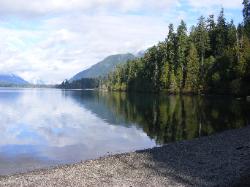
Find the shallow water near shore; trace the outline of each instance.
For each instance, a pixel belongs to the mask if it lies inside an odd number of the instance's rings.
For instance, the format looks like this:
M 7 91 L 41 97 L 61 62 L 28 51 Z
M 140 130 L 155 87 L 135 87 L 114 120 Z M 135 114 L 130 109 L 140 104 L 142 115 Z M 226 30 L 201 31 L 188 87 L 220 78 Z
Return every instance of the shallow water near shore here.
M 83 160 L 92 159 L 111 154 L 127 152 L 159 146 L 166 143 L 195 138 L 208 135 L 226 130 L 244 127 L 250 123 L 250 103 L 243 99 L 239 100 L 230 97 L 220 96 L 216 97 L 208 96 L 174 96 L 143 94 L 109 93 L 90 90 L 28 89 L 16 89 L 0 88 L 0 175 L 4 175 L 67 163 L 74 163 Z

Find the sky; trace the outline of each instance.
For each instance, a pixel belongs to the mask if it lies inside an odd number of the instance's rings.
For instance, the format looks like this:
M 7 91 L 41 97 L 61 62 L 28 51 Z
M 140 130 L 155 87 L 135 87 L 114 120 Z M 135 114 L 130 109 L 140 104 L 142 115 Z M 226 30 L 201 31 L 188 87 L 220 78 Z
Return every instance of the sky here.
M 188 28 L 197 23 L 197 19 L 202 15 L 207 16 L 211 14 L 218 15 L 223 6 L 225 13 L 228 22 L 233 19 L 235 24 L 242 22 L 242 4 L 241 0 L 134 0 L 25 0 L 0 0 L 0 73 L 11 73 L 19 75 L 29 82 L 34 83 L 42 81 L 48 84 L 54 84 L 70 78 L 77 73 L 87 68 L 110 55 L 120 53 L 136 53 L 164 40 L 168 31 L 168 24 L 173 23 L 176 27 L 182 19 L 187 23 Z

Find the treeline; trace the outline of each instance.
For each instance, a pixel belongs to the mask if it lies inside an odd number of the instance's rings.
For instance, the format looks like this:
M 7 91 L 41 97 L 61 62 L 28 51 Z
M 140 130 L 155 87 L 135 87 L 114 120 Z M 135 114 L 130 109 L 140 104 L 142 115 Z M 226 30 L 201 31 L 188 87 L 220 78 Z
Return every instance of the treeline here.
M 66 80 L 59 85 L 58 84 L 57 88 L 66 89 L 94 89 L 99 87 L 99 79 L 95 78 L 83 78 L 83 79 L 70 82 L 71 81 Z
M 165 91 L 171 93 L 201 93 L 230 94 L 243 95 L 250 94 L 250 5 L 249 0 L 243 0 L 244 7 L 243 11 L 244 21 L 236 27 L 232 20 L 228 23 L 224 16 L 223 8 L 216 20 L 213 14 L 206 18 L 202 16 L 198 19 L 197 25 L 192 27 L 189 33 L 187 27 L 184 21 L 181 22 L 176 31 L 175 30 L 173 24 L 169 24 L 169 31 L 165 41 L 161 42 L 147 51 L 144 57 L 130 61 L 126 64 L 117 68 L 114 72 L 110 73 L 106 79 L 102 80 L 101 87 L 111 90 L 128 91 L 156 92 Z

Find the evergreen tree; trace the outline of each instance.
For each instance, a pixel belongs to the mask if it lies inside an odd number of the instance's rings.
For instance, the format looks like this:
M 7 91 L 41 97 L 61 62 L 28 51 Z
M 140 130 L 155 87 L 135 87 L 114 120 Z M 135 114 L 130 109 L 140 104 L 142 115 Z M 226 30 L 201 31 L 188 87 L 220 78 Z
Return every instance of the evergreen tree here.
M 250 22 L 250 4 L 249 0 L 243 0 L 243 4 L 244 6 L 243 10 L 244 24 L 246 24 Z
M 176 34 L 174 33 L 174 29 L 173 24 L 170 24 L 169 27 L 169 31 L 166 43 L 167 43 L 167 55 L 166 59 L 168 63 L 169 61 L 169 81 L 168 86 L 169 84 L 169 90 L 171 90 L 171 92 L 176 92 L 177 90 L 177 86 L 175 74 L 175 65 L 176 47 L 176 42 L 175 44 L 176 38 Z
M 208 52 L 208 56 L 212 56 L 211 55 L 215 56 L 216 44 L 216 24 L 214 19 L 214 15 L 209 15 L 209 18 L 207 20 L 207 29 L 209 37 L 210 47 Z
M 250 4 L 249 0 L 244 0 L 243 3 L 244 8 L 243 9 L 244 26 L 248 35 L 249 38 L 250 34 Z
M 163 68 L 162 72 L 161 79 L 162 88 L 165 90 L 167 90 L 169 87 L 169 81 L 170 83 L 169 79 L 170 77 L 169 72 L 170 74 L 169 67 L 169 63 L 167 61 L 163 61 L 165 62 Z
M 180 26 L 179 24 L 179 26 L 177 30 L 177 55 L 176 72 L 176 77 L 179 90 L 181 91 L 184 85 L 185 80 L 186 59 L 187 48 L 188 42 L 187 30 L 186 25 L 182 19 Z
M 228 31 L 225 17 L 224 16 L 224 9 L 222 9 L 220 13 L 217 21 L 216 32 L 216 45 L 215 52 L 216 50 L 216 55 L 218 55 L 218 56 L 223 54 L 225 48 L 227 43 L 227 36 L 228 38 L 227 33 L 228 35 L 227 31 Z
M 201 62 L 200 66 L 202 70 L 202 65 L 203 67 L 206 52 L 210 49 L 209 41 L 209 37 L 208 32 L 206 28 L 206 24 L 205 19 L 202 15 L 199 19 L 195 34 L 196 35 L 195 39 L 196 37 L 195 43 L 196 41 L 196 46 L 198 50 L 198 52 Z
M 229 23 L 227 28 L 228 30 L 228 34 L 227 41 L 228 47 L 233 48 L 235 48 L 237 44 L 237 30 L 233 22 L 233 20 L 231 20 L 230 25 Z
M 250 94 L 250 38 L 248 29 L 250 25 L 250 9 L 249 0 L 243 0 L 244 8 L 243 13 L 244 19 L 243 23 L 239 25 L 237 29 L 232 21 L 228 24 L 224 16 L 224 10 L 222 9 L 215 24 L 214 15 L 210 15 L 208 19 L 201 16 L 196 26 L 191 27 L 191 31 L 188 35 L 184 20 L 178 27 L 175 34 L 173 24 L 169 24 L 169 31 L 167 36 L 165 42 L 161 42 L 147 51 L 144 57 L 133 60 L 118 68 L 105 79 L 101 82 L 108 88 L 118 90 L 144 91 L 151 92 L 159 92 L 163 90 L 174 93 L 191 92 L 195 93 L 200 92 L 205 92 L 225 94 Z M 62 84 L 68 86 L 67 81 Z
M 192 43 L 191 43 L 187 58 L 187 75 L 185 87 L 185 90 L 189 92 L 197 93 L 199 90 L 199 62 L 198 53 L 196 48 L 194 44 Z

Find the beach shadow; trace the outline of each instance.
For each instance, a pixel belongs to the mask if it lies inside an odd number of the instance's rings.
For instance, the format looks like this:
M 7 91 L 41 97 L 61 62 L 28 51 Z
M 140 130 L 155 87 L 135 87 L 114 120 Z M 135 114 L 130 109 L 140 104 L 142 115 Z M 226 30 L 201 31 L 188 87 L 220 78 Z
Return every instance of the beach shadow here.
M 140 151 L 136 152 L 140 154 L 146 154 L 150 160 L 147 167 L 160 175 L 170 177 L 175 181 L 179 182 L 188 186 L 250 186 L 250 127 L 246 127 L 246 128 L 225 132 L 221 134 L 197 139 L 190 141 L 169 144 L 165 146 L 151 149 L 152 150 Z

